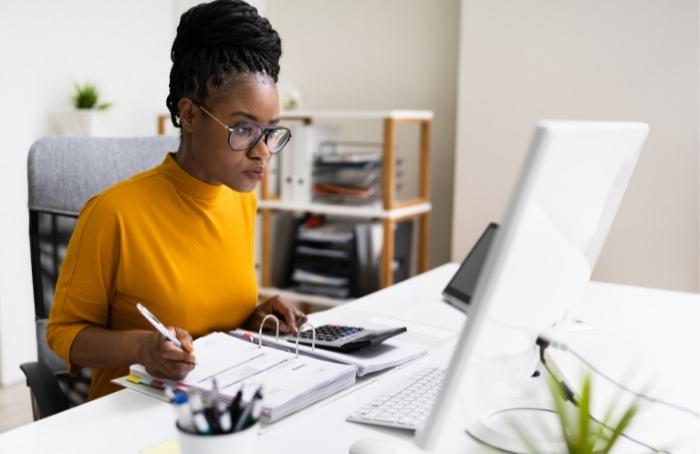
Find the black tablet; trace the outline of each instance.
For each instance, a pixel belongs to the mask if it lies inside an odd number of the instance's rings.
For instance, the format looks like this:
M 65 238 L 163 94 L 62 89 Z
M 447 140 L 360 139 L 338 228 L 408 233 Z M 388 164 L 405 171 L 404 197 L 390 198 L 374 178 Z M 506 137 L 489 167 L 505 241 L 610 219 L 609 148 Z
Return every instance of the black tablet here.
M 494 223 L 490 223 L 481 235 L 462 263 L 459 268 L 446 287 L 443 292 L 443 299 L 447 302 L 463 312 L 467 312 L 472 295 L 497 229 L 499 224 Z

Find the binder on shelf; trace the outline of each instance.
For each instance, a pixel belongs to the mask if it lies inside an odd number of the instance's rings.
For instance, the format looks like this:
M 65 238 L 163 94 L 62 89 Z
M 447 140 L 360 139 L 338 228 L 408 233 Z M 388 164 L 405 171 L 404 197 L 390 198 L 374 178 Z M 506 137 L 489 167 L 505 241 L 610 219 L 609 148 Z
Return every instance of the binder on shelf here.
M 208 396 L 213 390 L 213 376 L 217 379 L 221 399 L 230 403 L 239 389 L 262 385 L 265 390 L 261 418 L 264 423 L 273 422 L 353 385 L 357 373 L 353 366 L 325 361 L 306 355 L 296 355 L 293 351 L 285 351 L 265 345 L 258 345 L 223 332 L 215 332 L 194 340 L 194 347 L 198 362 L 192 371 L 180 382 L 151 376 L 143 365 L 135 364 L 130 367 L 130 375 L 114 381 L 118 384 L 133 389 L 137 387 L 159 387 L 168 386 L 179 389 L 195 389 Z
M 320 125 L 295 125 L 290 128 L 292 132 L 292 138 L 286 148 L 281 154 L 281 179 L 280 194 L 281 200 L 299 203 L 309 203 L 312 199 L 312 177 L 314 157 L 317 153 L 322 143 L 338 139 L 340 135 L 340 128 L 336 126 Z

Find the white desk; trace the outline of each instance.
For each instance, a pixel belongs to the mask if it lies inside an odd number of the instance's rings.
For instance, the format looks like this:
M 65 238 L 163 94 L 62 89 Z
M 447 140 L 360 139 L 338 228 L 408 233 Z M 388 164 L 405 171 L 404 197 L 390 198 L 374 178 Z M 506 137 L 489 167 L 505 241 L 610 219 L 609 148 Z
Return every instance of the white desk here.
M 464 320 L 464 316 L 440 300 L 441 290 L 456 269 L 457 264 L 449 264 L 346 305 L 325 312 L 322 316 L 345 322 L 393 319 L 407 325 L 411 339 L 432 345 L 430 353 L 416 362 L 360 382 L 354 387 L 270 426 L 259 438 L 259 452 L 345 453 L 354 441 L 367 437 L 388 436 L 409 439 L 411 435 L 400 431 L 370 427 L 344 421 L 348 414 L 420 366 L 448 360 L 452 344 L 448 338 L 456 335 Z M 581 319 L 597 327 L 597 331 L 575 333 L 566 341 L 599 364 L 622 364 L 611 349 L 595 342 L 606 334 L 617 334 L 649 356 L 648 365 L 663 365 L 663 374 L 656 374 L 654 391 L 665 391 L 656 397 L 671 399 L 700 411 L 700 369 L 698 349 L 700 345 L 700 295 L 604 284 L 593 283 L 578 313 Z M 0 435 L 0 452 L 43 452 L 62 453 L 85 452 L 137 452 L 175 436 L 174 415 L 169 405 L 131 391 L 125 390 L 54 416 Z M 438 452 L 490 452 L 457 429 L 450 441 Z M 664 420 L 656 419 L 649 433 L 666 447 L 672 447 L 673 433 L 663 430 Z M 694 440 L 684 440 L 686 446 L 673 452 L 700 453 L 700 436 Z M 665 358 L 651 336 L 663 337 L 674 352 Z M 630 444 L 621 444 L 619 452 L 643 452 Z M 681 423 L 694 426 L 696 432 L 700 432 L 700 420 Z

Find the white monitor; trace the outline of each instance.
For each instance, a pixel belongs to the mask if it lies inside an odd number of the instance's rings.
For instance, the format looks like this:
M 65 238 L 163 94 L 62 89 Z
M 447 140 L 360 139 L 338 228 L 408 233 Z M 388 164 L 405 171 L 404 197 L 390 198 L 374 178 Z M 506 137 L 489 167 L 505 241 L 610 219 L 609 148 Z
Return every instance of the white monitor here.
M 446 431 L 455 431 L 454 421 L 447 416 L 455 413 L 455 406 L 472 406 L 472 402 L 463 402 L 473 387 L 485 382 L 484 377 L 475 376 L 488 369 L 495 377 L 532 372 L 536 361 L 535 341 L 537 336 L 563 320 L 579 298 L 588 282 L 626 188 L 648 132 L 648 126 L 642 123 L 608 122 L 542 121 L 538 125 L 500 228 L 489 253 L 471 301 L 469 315 L 460 335 L 435 404 L 425 426 L 417 431 L 415 443 L 430 452 Z M 497 367 L 508 363 L 518 364 L 515 368 L 483 367 L 488 362 Z M 533 362 L 510 360 L 530 356 Z

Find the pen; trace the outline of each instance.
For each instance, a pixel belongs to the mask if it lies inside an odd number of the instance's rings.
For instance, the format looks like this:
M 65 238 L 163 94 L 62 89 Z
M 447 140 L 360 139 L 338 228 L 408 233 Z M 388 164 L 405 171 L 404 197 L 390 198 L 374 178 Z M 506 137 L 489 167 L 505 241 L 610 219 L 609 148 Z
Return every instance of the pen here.
M 246 405 L 245 405 L 242 411 L 239 415 L 237 420 L 233 431 L 236 432 L 242 430 L 244 424 L 249 415 L 251 410 L 252 410 L 252 400 Z
M 213 385 L 211 394 L 209 395 L 208 404 L 205 410 L 205 415 L 211 428 L 214 433 L 221 433 L 222 430 L 220 420 L 219 397 L 219 390 L 217 381 L 215 376 L 212 380 Z
M 143 316 L 153 327 L 174 344 L 178 347 L 182 349 L 183 348 L 181 343 L 154 315 L 140 303 L 137 303 L 136 306 L 139 311 Z
M 234 427 L 233 426 L 237 421 L 237 419 L 240 413 L 240 404 L 242 397 L 242 387 L 240 387 L 234 398 L 231 402 L 227 413 L 230 413 L 231 427 L 227 430 L 231 431 Z
M 248 428 L 254 425 L 259 419 L 261 414 L 262 408 L 262 395 L 260 387 L 256 392 L 252 402 L 252 409 L 250 414 L 249 421 L 247 425 L 245 425 L 244 429 Z
M 231 414 L 229 411 L 225 411 L 221 413 L 221 414 L 218 422 L 221 433 L 229 433 L 232 427 L 232 421 Z
M 192 390 L 189 396 L 191 414 L 194 425 L 198 433 L 203 434 L 207 434 L 211 433 L 211 428 L 204 413 L 204 407 L 200 395 L 196 390 Z
M 255 405 L 256 401 L 260 399 L 262 396 L 260 392 L 260 388 L 258 388 L 254 395 L 245 407 L 239 416 L 237 421 L 235 425 L 234 432 L 237 432 L 243 429 Z

